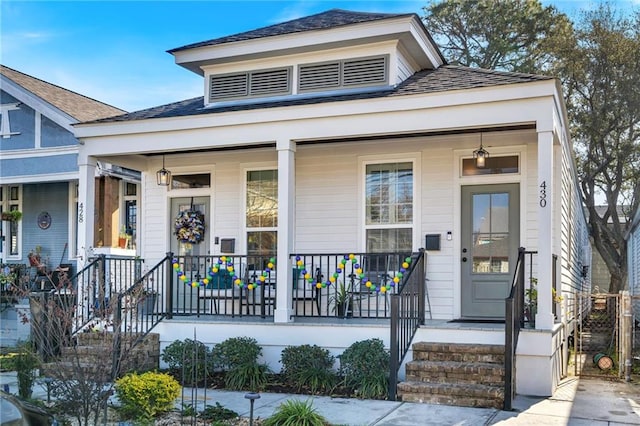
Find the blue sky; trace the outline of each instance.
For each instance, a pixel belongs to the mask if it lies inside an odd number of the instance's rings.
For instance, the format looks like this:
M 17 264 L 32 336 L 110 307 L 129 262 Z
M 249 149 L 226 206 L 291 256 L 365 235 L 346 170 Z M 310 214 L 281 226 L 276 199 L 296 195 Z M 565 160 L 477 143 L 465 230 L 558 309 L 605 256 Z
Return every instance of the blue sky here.
M 422 16 L 422 9 L 429 1 L 339 1 L 327 0 L 305 1 L 80 1 L 33 1 L 1 0 L 0 5 L 0 63 L 30 75 L 126 110 L 131 111 L 203 95 L 202 78 L 176 65 L 167 50 L 188 44 L 246 31 L 335 8 L 370 12 L 417 13 Z M 543 0 L 544 4 L 553 4 L 568 15 L 573 15 L 579 10 L 593 5 L 592 1 L 572 0 L 559 1 Z M 620 8 L 640 5 L 640 0 L 620 0 L 614 1 Z

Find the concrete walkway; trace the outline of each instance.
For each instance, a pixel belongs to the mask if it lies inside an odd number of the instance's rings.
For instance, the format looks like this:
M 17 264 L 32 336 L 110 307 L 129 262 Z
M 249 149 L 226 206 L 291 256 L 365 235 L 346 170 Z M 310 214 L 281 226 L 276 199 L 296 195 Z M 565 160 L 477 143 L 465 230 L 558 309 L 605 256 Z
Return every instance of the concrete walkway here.
M 371 400 L 365 400 L 268 393 L 262 393 L 254 404 L 254 418 L 265 418 L 270 416 L 282 402 L 291 399 L 304 401 L 311 400 L 314 408 L 331 423 L 337 425 L 404 426 L 435 425 L 480 425 L 605 426 L 640 425 L 640 384 L 606 381 L 601 379 L 569 378 L 563 381 L 554 396 L 547 398 L 518 396 L 514 402 L 514 411 L 507 412 L 495 409 L 458 407 L 439 405 Z M 244 397 L 247 392 L 237 392 L 184 388 L 182 398 L 175 404 L 178 409 L 183 403 L 202 407 L 219 403 L 245 417 L 249 416 L 250 402 Z M 12 394 L 17 392 L 15 373 L 0 373 L 0 385 L 8 384 Z M 46 399 L 46 388 L 41 383 L 34 386 L 34 397 Z

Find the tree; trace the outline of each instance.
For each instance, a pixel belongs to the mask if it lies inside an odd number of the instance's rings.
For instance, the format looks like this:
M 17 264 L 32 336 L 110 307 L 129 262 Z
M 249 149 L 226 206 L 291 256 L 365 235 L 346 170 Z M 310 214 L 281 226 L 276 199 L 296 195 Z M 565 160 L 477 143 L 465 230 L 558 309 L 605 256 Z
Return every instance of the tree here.
M 636 13 L 630 18 L 623 17 L 607 3 L 601 3 L 596 10 L 582 12 L 573 37 L 567 39 L 553 70 L 562 78 L 578 164 L 578 170 L 584 204 L 588 211 L 590 234 L 611 275 L 609 293 L 616 293 L 625 287 L 628 266 L 625 235 L 629 222 L 637 210 L 640 200 L 640 85 L 637 80 L 640 75 L 640 13 Z M 599 212 L 596 208 L 599 196 L 605 196 L 606 210 Z
M 447 1 L 432 1 L 423 9 L 425 13 L 424 22 L 429 31 L 441 48 L 445 57 L 451 62 L 466 66 L 509 71 L 528 72 L 539 72 L 547 67 L 552 56 L 557 43 L 571 33 L 571 24 L 568 18 L 552 6 L 543 7 L 538 0 L 515 0 L 507 1 L 485 0 L 449 0 Z

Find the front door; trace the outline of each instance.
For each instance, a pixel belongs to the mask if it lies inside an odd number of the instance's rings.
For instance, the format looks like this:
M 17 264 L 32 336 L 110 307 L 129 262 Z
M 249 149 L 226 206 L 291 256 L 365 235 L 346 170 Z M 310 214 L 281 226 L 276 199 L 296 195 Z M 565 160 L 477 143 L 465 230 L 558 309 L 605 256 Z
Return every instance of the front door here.
M 519 213 L 519 184 L 499 184 L 495 185 L 462 186 L 462 233 L 461 274 L 462 318 L 501 319 L 505 314 L 505 300 L 508 296 L 518 253 L 520 220 Z
M 209 245 L 211 232 L 210 224 L 211 224 L 209 208 L 209 197 L 185 197 L 181 198 L 171 198 L 171 222 L 170 220 L 171 243 L 170 247 L 172 252 L 177 255 L 184 256 L 204 256 L 210 253 L 210 249 Z M 204 234 L 199 242 L 192 243 L 179 241 L 175 233 L 176 219 L 179 213 L 190 210 L 200 212 L 202 215 L 205 227 Z

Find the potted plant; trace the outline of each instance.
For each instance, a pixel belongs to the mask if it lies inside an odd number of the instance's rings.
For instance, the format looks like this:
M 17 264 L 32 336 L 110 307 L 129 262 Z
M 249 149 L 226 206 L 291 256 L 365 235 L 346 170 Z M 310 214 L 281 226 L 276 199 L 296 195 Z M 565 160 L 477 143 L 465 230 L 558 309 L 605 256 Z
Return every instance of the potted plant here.
M 155 290 L 146 288 L 142 288 L 139 294 L 137 305 L 137 311 L 139 315 L 152 315 L 155 311 L 155 307 L 158 294 Z
M 129 238 L 129 237 L 124 227 L 122 227 L 120 232 L 119 235 L 118 243 L 118 247 L 123 249 L 127 247 L 127 242 Z
M 352 301 L 351 284 L 346 284 L 339 280 L 336 289 L 335 294 L 331 296 L 330 301 L 332 305 L 332 311 L 336 313 L 338 317 L 349 317 L 353 315 L 352 307 L 353 305 Z
M 21 211 L 17 210 L 11 210 L 3 212 L 1 216 L 3 221 L 15 222 L 19 221 L 22 217 L 23 215 Z
M 525 295 L 526 299 L 525 303 L 524 310 L 525 317 L 529 325 L 533 328 L 535 328 L 535 317 L 537 313 L 538 293 L 537 286 L 538 278 L 531 278 L 529 288 L 525 289 Z M 562 296 L 557 295 L 556 290 L 552 288 L 552 296 L 554 303 L 558 303 L 562 301 Z
M 28 257 L 30 265 L 30 266 L 35 267 L 41 267 L 43 266 L 41 260 L 41 253 L 42 249 L 39 245 L 29 252 Z

